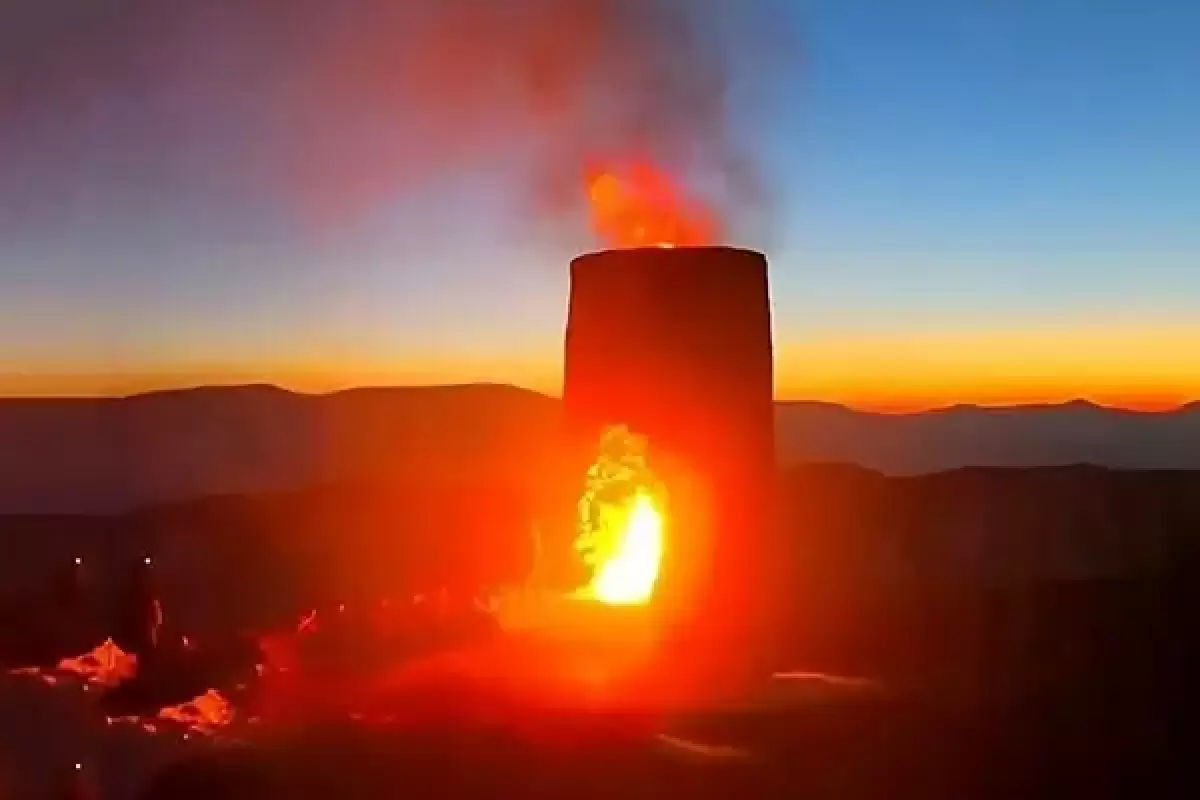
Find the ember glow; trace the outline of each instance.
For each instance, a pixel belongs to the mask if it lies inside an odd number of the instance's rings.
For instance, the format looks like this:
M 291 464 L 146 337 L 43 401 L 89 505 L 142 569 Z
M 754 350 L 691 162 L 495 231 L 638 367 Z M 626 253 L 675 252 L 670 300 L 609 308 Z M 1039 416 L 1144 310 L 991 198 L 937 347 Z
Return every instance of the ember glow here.
M 137 675 L 137 659 L 135 655 L 125 653 L 110 638 L 92 650 L 77 656 L 63 658 L 51 669 L 45 669 L 34 666 L 13 668 L 8 670 L 9 675 L 34 677 L 49 685 L 58 685 L 63 678 L 81 681 L 85 689 L 89 686 L 112 688 Z
M 93 650 L 77 657 L 65 658 L 59 661 L 56 667 L 58 672 L 71 674 L 82 678 L 89 683 L 107 687 L 115 686 L 134 677 L 137 673 L 137 656 L 126 653 L 109 638 Z
M 148 733 L 160 733 L 160 724 L 167 723 L 183 728 L 187 732 L 196 733 L 205 736 L 213 736 L 231 724 L 235 719 L 235 710 L 231 704 L 219 691 L 211 689 L 185 703 L 162 708 L 152 717 L 124 717 L 114 718 L 109 721 L 137 724 Z
M 53 668 L 25 667 L 7 670 L 9 675 L 32 677 L 47 685 L 61 689 L 80 687 L 85 691 L 92 689 L 101 694 L 138 677 L 138 660 L 136 655 L 125 652 L 110 638 L 92 650 L 78 656 L 61 659 Z M 235 711 L 229 700 L 217 690 L 211 689 L 186 703 L 163 707 L 153 714 L 106 717 L 108 724 L 124 724 L 133 725 L 148 733 L 155 734 L 162 732 L 165 723 L 183 731 L 183 737 L 187 739 L 189 732 L 212 737 L 235 720 Z
M 577 547 L 593 570 L 591 581 L 578 593 L 582 596 L 612 605 L 644 605 L 652 598 L 664 551 L 664 514 L 661 500 L 663 493 L 646 462 L 646 441 L 623 426 L 616 426 L 607 430 L 602 438 L 599 456 L 588 472 L 586 487 L 579 504 Z
M 693 246 L 711 243 L 717 236 L 716 224 L 712 213 L 701 203 L 686 196 L 667 174 L 646 163 L 636 163 L 622 168 L 608 167 L 589 170 L 586 181 L 593 231 L 609 245 L 617 248 Z

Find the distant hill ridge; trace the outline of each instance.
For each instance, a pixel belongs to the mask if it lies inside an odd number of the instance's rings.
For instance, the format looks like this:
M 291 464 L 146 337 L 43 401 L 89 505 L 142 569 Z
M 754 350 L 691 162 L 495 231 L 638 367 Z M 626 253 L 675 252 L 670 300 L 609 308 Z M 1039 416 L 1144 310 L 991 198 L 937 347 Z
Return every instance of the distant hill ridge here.
M 916 410 L 877 411 L 851 408 L 842 404 L 821 401 L 805 400 L 777 401 L 777 404 L 785 406 L 839 408 L 855 413 L 883 416 L 911 416 L 925 414 L 959 413 L 969 411 L 1022 412 L 1062 409 L 1091 409 L 1130 415 L 1145 416 L 1169 415 L 1200 410 L 1200 401 L 1185 402 L 1176 407 L 1164 409 L 1138 409 L 1102 404 L 1083 398 L 1054 403 L 1042 402 L 1001 405 L 992 405 L 968 403 L 959 403 Z
M 292 395 L 304 397 L 327 397 L 375 392 L 399 393 L 438 392 L 485 392 L 493 390 L 531 394 L 546 397 L 553 397 L 537 391 L 503 383 L 475 382 L 452 384 L 397 386 L 365 386 L 314 392 L 308 392 L 291 389 L 267 382 L 219 384 L 176 387 L 150 390 L 123 395 L 97 396 L 0 397 L 0 404 L 15 403 L 122 401 L 134 399 L 210 393 L 255 393 Z M 1164 415 L 1200 410 L 1200 400 L 1185 403 L 1175 408 L 1159 410 L 1136 409 L 1101 404 L 1081 397 L 1058 403 L 1025 403 L 1002 405 L 959 403 L 919 410 L 878 411 L 859 409 L 833 402 L 812 400 L 777 400 L 779 406 L 797 407 L 841 408 L 853 413 L 883 416 L 904 416 L 977 410 L 986 411 L 1024 411 L 1075 408 L 1087 408 L 1136 415 Z
M 402 475 L 418 468 L 425 475 L 476 469 L 511 469 L 550 441 L 558 422 L 559 400 L 532 391 L 499 384 L 349 389 L 325 394 L 301 394 L 266 383 L 165 390 L 114 398 L 0 398 L 0 513 L 106 513 L 207 495 L 276 491 L 339 481 Z M 778 447 L 782 463 L 845 462 L 893 475 L 921 474 L 969 466 L 1017 467 L 1086 464 L 1125 469 L 1200 469 L 1200 402 L 1169 412 L 1136 412 L 1079 401 L 1056 405 L 1002 407 L 957 406 L 909 414 L 863 412 L 819 401 L 777 403 Z

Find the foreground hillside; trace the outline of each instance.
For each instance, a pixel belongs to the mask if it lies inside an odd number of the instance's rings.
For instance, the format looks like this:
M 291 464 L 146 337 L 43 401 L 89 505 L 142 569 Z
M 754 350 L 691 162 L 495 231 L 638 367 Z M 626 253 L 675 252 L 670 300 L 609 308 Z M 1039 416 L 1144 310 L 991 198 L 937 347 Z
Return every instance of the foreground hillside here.
M 487 474 L 475 468 L 445 469 L 371 480 L 326 483 L 295 490 L 220 494 L 112 515 L 0 515 L 0 529 L 9 557 L 0 562 L 0 584 L 12 592 L 33 583 L 63 559 L 80 555 L 90 564 L 102 564 L 153 551 L 161 571 L 180 563 L 180 581 L 220 581 L 220 576 L 251 571 L 265 581 L 288 565 L 317 570 L 334 592 L 359 587 L 365 591 L 422 580 L 491 583 L 519 579 L 530 569 L 534 505 L 532 480 L 510 470 Z M 879 580 L 934 579 L 988 584 L 1117 577 L 1161 572 L 1182 543 L 1200 537 L 1200 471 L 1123 471 L 1084 466 L 1026 469 L 971 468 L 920 476 L 892 477 L 846 465 L 807 465 L 781 471 L 781 515 L 797 560 L 829 562 L 822 568 L 842 576 L 860 575 Z
M 168 744 L 199 759 L 160 774 L 155 796 L 393 796 L 396 784 L 420 779 L 451 797 L 439 758 L 471 759 L 470 773 L 503 783 L 575 763 L 561 778 L 571 784 L 602 768 L 608 781 L 579 784 L 628 787 L 632 797 L 668 782 L 680 797 L 745 796 L 957 797 L 1072 796 L 1084 789 L 1157 796 L 1168 735 L 1165 710 L 1192 697 L 1200 603 L 1200 472 L 1124 472 L 1085 467 L 1018 470 L 972 469 L 900 479 L 845 465 L 791 468 L 780 475 L 789 572 L 780 666 L 873 678 L 890 693 L 882 706 L 791 709 L 784 713 L 695 720 L 679 731 L 703 741 L 746 746 L 771 758 L 746 770 L 717 774 L 710 765 L 659 763 L 654 752 L 609 764 L 602 749 L 588 750 L 586 765 L 531 751 L 529 762 L 491 756 L 519 746 L 489 733 L 476 751 L 457 730 L 447 751 L 426 730 L 405 741 L 412 760 L 395 757 L 399 740 L 349 730 L 327 739 L 310 730 L 277 747 L 209 757 L 193 743 L 152 739 L 149 751 L 59 704 L 34 717 L 28 688 L 0 685 L 0 705 L 34 724 L 4 732 L 16 757 L 0 763 L 0 778 L 17 787 L 68 770 L 77 748 L 103 755 L 101 779 L 119 784 L 108 797 L 124 797 L 162 762 Z M 130 559 L 153 552 L 169 625 L 207 647 L 245 628 L 293 626 L 298 610 L 350 608 L 444 586 L 462 592 L 523 579 L 530 567 L 530 487 L 518 479 L 463 470 L 413 479 L 333 483 L 301 490 L 210 497 L 109 516 L 0 516 L 7 557 L 0 564 L 6 611 L 24 615 L 57 567 L 79 555 L 86 564 L 87 594 L 99 608 L 114 596 L 109 581 Z
M 552 442 L 561 411 L 558 400 L 510 386 L 475 386 L 363 389 L 324 395 L 300 395 L 269 386 L 203 388 L 106 399 L 0 399 L 0 513 L 109 513 L 216 494 L 252 494 L 347 481 L 394 480 L 467 470 L 486 474 L 534 462 Z M 832 405 L 780 403 L 777 407 L 778 453 L 785 467 L 805 462 L 845 462 L 896 475 L 925 473 L 969 466 L 1058 466 L 1082 463 L 1125 469 L 1200 469 L 1200 405 L 1165 414 L 1135 414 L 1083 404 L 1006 409 L 957 408 L 905 416 L 860 413 Z
M 1084 467 L 1031 470 L 963 470 L 920 477 L 892 478 L 855 468 L 813 465 L 781 475 L 786 536 L 790 617 L 809 656 L 837 658 L 839 669 L 901 660 L 945 647 L 975 649 L 974 636 L 1007 637 L 1012 656 L 1051 658 L 1057 625 L 1083 625 L 1114 648 L 1145 655 L 1150 644 L 1120 645 L 1122 635 L 1154 636 L 1171 593 L 1191 585 L 1175 578 L 1195 568 L 1200 532 L 1200 473 L 1123 472 Z M 225 496 L 156 507 L 117 516 L 12 516 L 0 518 L 6 549 L 0 582 L 9 598 L 28 597 L 45 588 L 57 564 L 82 556 L 104 601 L 104 584 L 122 562 L 152 552 L 174 624 L 201 638 L 240 628 L 279 624 L 309 607 L 364 603 L 445 587 L 460 592 L 523 581 L 533 566 L 529 488 L 514 480 L 488 481 L 466 474 L 417 482 L 344 484 L 253 496 Z M 547 542 L 546 550 L 571 560 L 570 542 Z

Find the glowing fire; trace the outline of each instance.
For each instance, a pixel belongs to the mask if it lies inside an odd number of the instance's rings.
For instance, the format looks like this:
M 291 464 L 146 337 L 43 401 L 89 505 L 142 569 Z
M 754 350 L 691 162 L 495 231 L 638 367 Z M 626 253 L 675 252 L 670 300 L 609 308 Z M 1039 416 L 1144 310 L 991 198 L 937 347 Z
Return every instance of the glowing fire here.
M 664 493 L 646 463 L 644 437 L 634 436 L 624 425 L 607 429 L 602 439 L 599 456 L 588 472 L 586 487 L 579 504 L 579 534 L 575 545 L 593 570 L 591 581 L 579 592 L 583 596 L 613 605 L 642 605 L 651 600 L 661 565 L 664 547 L 664 517 L 661 501 Z
M 622 248 L 655 246 L 670 247 L 708 244 L 716 238 L 716 227 L 712 214 L 699 202 L 686 198 L 666 174 L 647 164 L 639 163 L 622 168 L 609 167 L 590 170 L 586 178 L 592 225 L 595 233 L 612 246 Z
M 592 583 L 594 594 L 601 601 L 617 605 L 645 603 L 650 599 L 656 580 L 662 553 L 662 517 L 653 500 L 646 494 L 639 493 L 625 512 L 624 530 L 615 553 L 605 562 L 598 565 Z

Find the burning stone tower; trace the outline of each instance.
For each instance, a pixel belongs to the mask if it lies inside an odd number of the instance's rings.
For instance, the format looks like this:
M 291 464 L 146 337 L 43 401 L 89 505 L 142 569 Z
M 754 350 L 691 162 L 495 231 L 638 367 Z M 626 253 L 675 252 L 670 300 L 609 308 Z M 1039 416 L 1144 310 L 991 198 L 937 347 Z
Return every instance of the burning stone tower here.
M 668 490 L 667 527 L 663 572 L 654 598 L 692 653 L 723 653 L 721 661 L 764 651 L 777 590 L 769 565 L 780 557 L 775 548 L 773 364 L 767 261 L 761 253 L 726 247 L 653 247 L 589 253 L 573 260 L 565 350 L 564 408 L 574 470 L 585 471 L 604 430 L 620 424 L 648 439 L 649 457 Z

